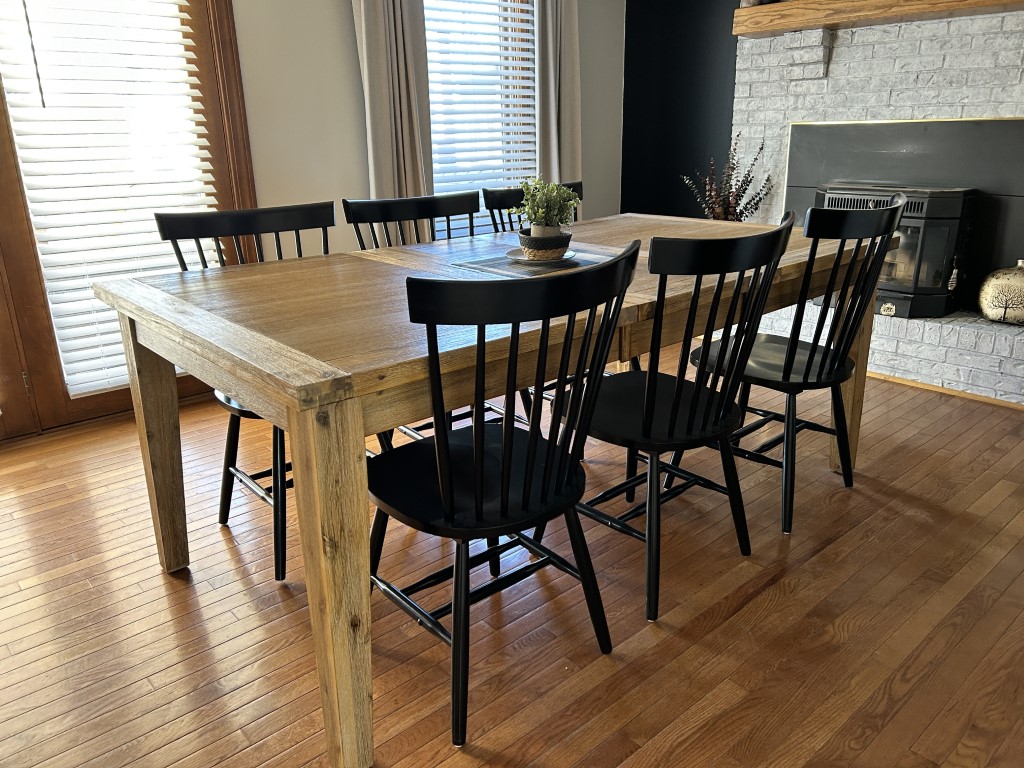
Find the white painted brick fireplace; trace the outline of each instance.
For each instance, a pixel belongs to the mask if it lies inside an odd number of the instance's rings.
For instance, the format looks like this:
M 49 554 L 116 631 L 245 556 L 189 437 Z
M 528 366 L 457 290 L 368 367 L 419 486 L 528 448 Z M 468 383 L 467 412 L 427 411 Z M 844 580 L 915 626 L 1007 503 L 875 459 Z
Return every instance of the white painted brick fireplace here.
M 822 122 L 1003 117 L 1024 117 L 1024 11 L 935 21 L 910 22 L 836 31 L 816 30 L 738 41 L 733 131 L 742 133 L 739 156 L 750 159 L 763 139 L 765 143 L 764 167 L 776 180 L 775 189 L 758 218 L 777 222 L 783 213 L 789 127 L 792 122 Z M 1024 404 L 1024 328 L 988 322 L 978 316 L 960 311 L 942 319 L 875 318 L 869 371 Z M 766 327 L 777 322 L 781 330 L 784 318 L 766 318 Z

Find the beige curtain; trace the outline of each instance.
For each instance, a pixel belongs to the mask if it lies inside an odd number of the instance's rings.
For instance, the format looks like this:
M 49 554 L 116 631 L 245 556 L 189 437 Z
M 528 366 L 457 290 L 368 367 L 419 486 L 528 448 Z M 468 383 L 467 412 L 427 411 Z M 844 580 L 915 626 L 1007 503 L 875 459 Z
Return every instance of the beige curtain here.
M 352 0 L 365 104 L 368 146 L 371 196 L 375 198 L 406 197 L 432 194 L 433 188 L 425 24 L 422 0 Z
M 580 64 L 577 0 L 535 0 L 535 12 L 537 32 L 538 172 L 546 181 L 565 182 L 580 180 L 582 176 Z

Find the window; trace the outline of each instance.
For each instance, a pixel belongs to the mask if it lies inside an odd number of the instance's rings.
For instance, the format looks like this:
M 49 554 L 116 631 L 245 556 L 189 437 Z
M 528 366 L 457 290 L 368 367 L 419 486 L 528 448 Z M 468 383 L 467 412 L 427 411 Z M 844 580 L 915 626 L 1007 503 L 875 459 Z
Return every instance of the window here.
M 96 279 L 176 270 L 173 254 L 156 233 L 152 211 L 183 207 L 209 207 L 216 204 L 204 112 L 188 3 L 179 0 L 0 0 L 0 68 L 18 160 L 67 392 L 72 398 L 128 384 L 116 313 L 92 297 L 91 282 Z
M 537 171 L 534 13 L 531 0 L 425 0 L 434 187 L 436 193 L 476 190 L 485 187 L 514 186 Z

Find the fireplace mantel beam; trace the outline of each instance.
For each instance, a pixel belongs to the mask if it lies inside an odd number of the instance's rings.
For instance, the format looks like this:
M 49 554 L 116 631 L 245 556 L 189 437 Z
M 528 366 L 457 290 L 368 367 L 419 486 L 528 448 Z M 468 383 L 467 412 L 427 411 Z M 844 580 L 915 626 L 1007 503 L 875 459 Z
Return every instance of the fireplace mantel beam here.
M 747 37 L 765 37 L 788 32 L 812 29 L 835 29 L 912 21 L 1024 10 L 1024 0 L 784 0 L 774 3 L 741 8 L 734 13 L 733 35 Z

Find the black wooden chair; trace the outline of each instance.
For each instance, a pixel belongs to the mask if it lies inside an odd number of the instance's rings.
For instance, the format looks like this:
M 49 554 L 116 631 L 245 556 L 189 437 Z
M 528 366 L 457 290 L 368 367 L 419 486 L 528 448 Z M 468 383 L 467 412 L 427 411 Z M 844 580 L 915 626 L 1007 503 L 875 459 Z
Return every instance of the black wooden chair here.
M 475 192 L 415 197 L 368 200 L 342 200 L 346 221 L 353 226 L 360 249 L 367 249 L 363 228 L 368 232 L 373 248 L 403 244 L 428 242 L 438 239 L 449 239 L 457 232 L 474 236 L 474 216 L 480 209 L 479 195 Z M 456 218 L 456 226 L 453 230 L 452 218 L 466 216 L 465 227 L 458 227 L 460 219 Z M 440 219 L 444 220 L 444 228 L 437 226 Z
M 544 566 L 553 565 L 580 580 L 601 652 L 610 653 L 611 643 L 598 587 L 575 506 L 583 494 L 586 481 L 581 456 L 602 376 L 585 377 L 584 370 L 601 371 L 605 365 L 621 305 L 636 264 L 640 241 L 634 241 L 621 255 L 601 265 L 560 274 L 516 280 L 453 281 L 407 278 L 410 321 L 426 325 L 428 372 L 434 424 L 445 425 L 444 416 L 453 403 L 472 398 L 472 425 L 437 429 L 432 437 L 402 445 L 367 461 L 369 495 L 377 507 L 371 533 L 371 582 L 406 613 L 452 648 L 452 742 L 465 744 L 469 661 L 469 605 L 523 580 Z M 377 573 L 389 515 L 421 532 L 455 540 L 455 563 L 400 589 Z M 500 424 L 484 420 L 485 387 L 500 382 L 505 401 L 511 404 L 525 381 L 541 382 L 552 375 L 562 382 L 556 408 L 562 419 L 541 418 L 546 414 L 538 399 L 525 427 L 508 407 Z M 453 338 L 457 344 L 474 343 L 475 376 L 456 394 L 441 374 L 450 354 L 467 354 L 448 350 Z M 576 565 L 524 532 L 563 516 Z M 488 562 L 494 575 L 501 553 L 520 546 L 536 557 L 470 590 L 470 569 Z M 430 611 L 413 601 L 412 594 L 453 579 L 452 601 Z M 470 543 L 481 539 L 489 541 L 486 547 L 471 556 Z M 501 339 L 485 341 L 497 325 Z M 451 631 L 439 620 L 452 614 Z
M 518 214 L 513 213 L 511 209 L 519 207 L 523 203 L 524 193 L 520 186 L 507 188 L 486 188 L 482 189 L 483 204 L 490 216 L 494 232 L 518 231 L 522 224 L 522 217 Z M 583 199 L 583 181 L 578 181 L 562 183 L 564 186 L 574 191 L 581 200 Z M 573 210 L 574 221 L 578 216 L 578 207 Z
M 305 230 L 320 230 L 321 254 L 329 253 L 327 228 L 335 224 L 334 202 L 327 202 L 247 210 L 173 213 L 154 213 L 160 238 L 170 241 L 182 272 L 191 267 L 205 268 L 265 261 L 267 255 L 263 236 L 272 236 L 271 258 L 282 259 L 285 254 L 281 236 L 290 232 L 294 235 L 294 251 L 297 258 L 303 255 L 300 233 Z M 215 390 L 215 397 L 229 413 L 219 508 L 219 523 L 228 524 L 234 479 L 273 508 L 275 580 L 284 580 L 286 573 L 287 530 L 286 525 L 286 489 L 292 487 L 292 480 L 288 475 L 292 466 L 286 461 L 284 429 L 274 425 L 273 430 L 273 459 L 271 468 L 248 474 L 236 465 L 241 419 L 259 419 L 258 415 L 225 393 Z M 272 481 L 268 487 L 262 484 L 268 477 Z
M 361 250 L 367 248 L 366 233 L 373 248 L 428 242 L 438 239 L 450 239 L 455 236 L 471 236 L 475 234 L 474 216 L 480 209 L 478 192 L 461 193 L 405 198 L 358 200 L 342 199 L 346 221 L 352 225 Z M 421 438 L 424 432 L 433 428 L 433 424 L 429 422 L 412 426 L 402 426 L 397 429 L 404 434 L 415 439 Z M 388 450 L 393 444 L 393 430 L 378 436 L 383 449 Z M 449 420 L 465 420 L 469 415 L 468 409 L 449 415 Z M 488 412 L 502 414 L 493 403 L 484 404 Z M 465 224 L 460 224 L 461 216 L 465 216 Z M 437 226 L 443 218 L 444 226 Z
M 736 402 L 742 373 L 756 334 L 778 263 L 787 246 L 794 219 L 790 212 L 779 227 L 766 233 L 725 239 L 651 238 L 648 260 L 649 271 L 659 276 L 655 314 L 653 318 L 647 371 L 633 370 L 604 377 L 591 428 L 591 436 L 627 448 L 631 455 L 641 454 L 647 462 L 647 473 L 628 472 L 626 480 L 578 507 L 581 513 L 646 543 L 647 619 L 653 621 L 658 617 L 660 570 L 660 505 L 696 484 L 728 495 L 741 553 L 749 556 L 750 546 L 742 497 L 729 437 L 742 422 L 742 412 Z M 680 334 L 678 366 L 673 373 L 660 372 L 668 279 L 675 276 L 690 276 L 693 286 L 692 300 L 669 316 L 681 318 L 674 331 Z M 705 445 L 720 450 L 725 486 L 660 460 L 662 452 L 680 452 Z M 698 337 L 711 338 L 718 328 L 731 353 L 714 359 L 705 353 L 691 366 L 689 351 Z M 647 483 L 646 500 L 615 517 L 595 507 Z M 663 473 L 683 481 L 668 490 L 660 486 Z M 645 532 L 632 527 L 628 522 L 646 513 Z
M 735 455 L 782 469 L 782 530 L 786 535 L 792 532 L 797 433 L 805 429 L 835 435 L 845 486 L 853 487 L 851 454 L 840 385 L 853 375 L 854 363 L 849 354 L 866 313 L 873 311 L 875 289 L 892 236 L 898 226 L 907 198 L 898 192 L 884 209 L 865 210 L 808 209 L 803 234 L 812 241 L 789 336 L 757 334 L 738 395 L 743 409 L 759 418 L 737 430 L 733 437 Z M 797 418 L 797 395 L 806 390 L 831 389 L 834 428 Z M 831 261 L 819 316 L 808 329 L 804 328 L 805 311 L 812 283 L 812 269 L 824 259 Z M 784 414 L 748 406 L 751 385 L 758 385 L 786 394 Z M 750 450 L 739 448 L 740 439 L 774 422 L 783 422 L 783 432 Z M 705 354 L 700 348 L 693 355 L 708 354 L 712 360 L 719 354 L 720 343 L 714 343 Z M 783 448 L 781 460 L 764 454 L 781 444 Z M 839 241 L 824 248 L 821 241 Z
M 494 232 L 517 232 L 522 225 L 522 216 L 511 211 L 522 204 L 524 197 L 523 189 L 519 186 L 504 188 L 483 188 L 481 192 L 484 206 L 490 216 Z M 519 393 L 526 412 L 530 412 L 533 390 L 531 386 Z M 583 181 L 565 182 L 561 185 L 573 190 L 582 201 L 583 195 Z M 549 402 L 552 398 L 552 384 L 548 382 L 543 391 L 543 395 Z M 577 221 L 578 207 L 573 209 L 573 218 Z

